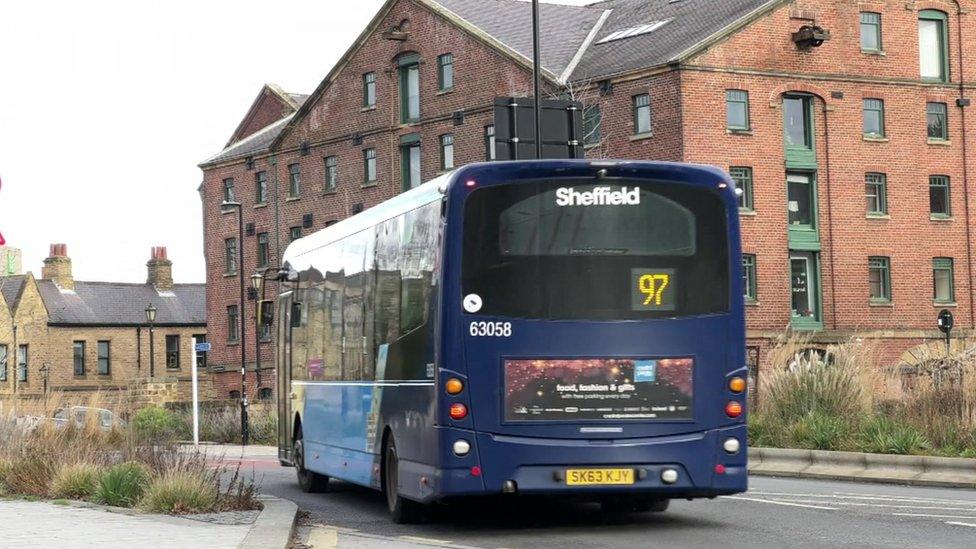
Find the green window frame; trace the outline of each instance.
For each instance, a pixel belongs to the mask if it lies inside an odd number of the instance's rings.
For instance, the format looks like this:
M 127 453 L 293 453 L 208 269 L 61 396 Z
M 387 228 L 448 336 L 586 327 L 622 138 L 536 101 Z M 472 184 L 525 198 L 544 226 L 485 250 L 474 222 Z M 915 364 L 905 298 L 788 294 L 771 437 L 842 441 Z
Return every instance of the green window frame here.
M 942 217 L 951 217 L 951 207 L 950 178 L 944 175 L 933 175 L 929 177 L 930 210 L 931 216 Z
M 863 101 L 863 133 L 865 137 L 878 138 L 883 138 L 885 135 L 885 122 L 884 101 L 880 99 L 870 98 L 865 98 Z
M 438 82 L 440 91 L 451 91 L 454 87 L 454 78 L 453 55 L 452 53 L 446 53 L 438 56 Z
M 338 169 L 338 161 L 336 156 L 329 156 L 324 159 L 325 169 L 325 192 L 332 192 L 336 191 L 339 182 Z
M 106 340 L 97 341 L 97 373 L 100 375 L 111 375 L 111 342 Z
M 866 207 L 867 214 L 880 215 L 884 215 L 888 213 L 887 200 L 886 174 L 880 173 L 867 173 L 865 176 L 865 185 Z
M 880 13 L 872 12 L 860 12 L 860 30 L 861 50 L 867 52 L 879 52 L 883 51 L 882 33 L 882 19 Z
M 262 205 L 267 202 L 268 194 L 267 173 L 264 171 L 259 171 L 255 173 L 255 205 Z
M 496 152 L 495 133 L 495 127 L 494 123 L 489 125 L 485 126 L 484 132 L 485 146 L 485 156 L 487 161 L 492 161 L 496 160 L 497 150 Z
M 632 100 L 633 106 L 633 117 L 634 131 L 635 135 L 651 134 L 652 124 L 652 114 L 649 94 L 639 94 L 633 96 Z
M 85 360 L 86 356 L 85 349 L 86 345 L 85 341 L 73 341 L 72 352 L 73 350 L 73 372 L 75 376 L 84 376 L 86 373 Z
M 810 95 L 794 94 L 788 94 L 783 97 L 782 107 L 783 113 L 784 137 L 787 168 L 800 169 L 817 169 L 817 160 L 815 150 L 815 141 L 813 107 L 814 98 Z
M 942 257 L 933 258 L 933 298 L 935 303 L 941 303 L 946 304 L 955 302 L 954 285 L 954 258 Z
M 948 108 L 946 103 L 936 102 L 930 102 L 926 104 L 927 134 L 928 139 L 943 141 L 949 140 L 948 129 Z
M 419 55 L 415 54 L 405 54 L 398 59 L 399 73 L 400 119 L 403 124 L 418 122 L 421 118 L 420 75 Z
M 881 256 L 873 256 L 868 258 L 869 280 L 869 294 L 871 303 L 890 303 L 892 300 L 891 283 L 891 266 L 889 257 Z
M 301 167 L 299 163 L 296 163 L 288 165 L 289 175 L 289 198 L 299 198 L 301 194 Z
M 294 226 L 289 229 L 290 240 L 293 241 L 300 239 L 302 236 L 302 226 Z
M 734 166 L 729 169 L 730 176 L 734 182 L 737 189 L 741 189 L 742 193 L 737 196 L 739 211 L 754 211 L 753 186 L 753 171 L 752 167 Z
M 264 268 L 268 266 L 269 262 L 269 235 L 267 232 L 257 233 L 256 239 L 257 245 L 256 256 L 256 260 L 258 268 Z
M 234 192 L 234 178 L 225 178 L 223 181 L 223 202 L 233 202 L 235 197 Z
M 757 301 L 757 277 L 756 254 L 742 254 L 743 295 L 746 302 L 753 302 Z
M 238 245 L 237 240 L 234 236 L 229 238 L 225 238 L 225 268 L 224 273 L 228 275 L 232 275 L 237 273 L 238 265 L 237 255 L 238 251 Z
M 363 108 L 374 108 L 376 105 L 376 72 L 369 72 L 364 74 L 363 75 Z
M 422 164 L 420 144 L 418 140 L 401 145 L 401 182 L 403 191 L 407 191 L 422 184 Z
M 377 179 L 377 165 L 376 148 L 368 148 L 363 150 L 364 181 L 364 185 L 372 185 L 376 183 Z
M 226 307 L 227 313 L 227 344 L 235 344 L 240 342 L 240 321 L 238 305 L 230 305 Z
M 583 107 L 583 138 L 584 146 L 591 146 L 600 144 L 602 141 L 601 127 L 602 117 L 601 107 L 598 103 Z
M 918 26 L 919 52 L 919 66 L 921 79 L 925 81 L 940 82 L 945 82 L 949 81 L 948 34 L 948 17 L 946 13 L 938 10 L 922 10 L 919 14 Z
M 454 134 L 445 134 L 440 136 L 440 167 L 442 171 L 447 171 L 453 169 L 455 166 Z
M 750 119 L 749 92 L 744 90 L 726 90 L 727 129 L 731 130 L 746 131 L 750 130 Z

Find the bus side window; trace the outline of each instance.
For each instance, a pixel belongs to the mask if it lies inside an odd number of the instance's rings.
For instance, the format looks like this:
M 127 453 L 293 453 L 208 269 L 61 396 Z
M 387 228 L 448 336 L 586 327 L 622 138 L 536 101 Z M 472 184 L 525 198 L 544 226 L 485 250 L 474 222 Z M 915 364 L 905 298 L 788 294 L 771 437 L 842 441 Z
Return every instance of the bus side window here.
M 343 299 L 345 280 L 342 263 L 342 242 L 336 242 L 327 246 L 323 255 L 328 258 L 328 263 L 325 267 L 324 296 L 324 310 L 327 312 L 322 333 L 324 351 L 323 356 L 325 380 L 331 381 L 343 379 L 342 372 L 342 340 L 343 318 Z
M 433 203 L 422 208 L 408 212 L 405 216 L 405 232 L 403 244 L 402 264 L 401 331 L 406 333 L 426 323 L 432 277 L 436 260 L 437 232 L 439 224 L 439 204 Z
M 401 250 L 400 243 L 403 230 L 403 217 L 396 217 L 377 226 L 375 252 L 376 279 L 374 300 L 375 306 L 374 331 L 374 340 L 372 349 L 374 353 L 381 345 L 393 343 L 400 337 L 400 307 L 401 287 L 400 256 Z
M 342 257 L 345 279 L 343 302 L 343 380 L 350 381 L 361 381 L 363 377 L 362 367 L 363 359 L 363 310 L 364 302 L 363 295 L 364 289 L 365 233 L 358 233 L 346 238 L 343 242 L 343 253 Z

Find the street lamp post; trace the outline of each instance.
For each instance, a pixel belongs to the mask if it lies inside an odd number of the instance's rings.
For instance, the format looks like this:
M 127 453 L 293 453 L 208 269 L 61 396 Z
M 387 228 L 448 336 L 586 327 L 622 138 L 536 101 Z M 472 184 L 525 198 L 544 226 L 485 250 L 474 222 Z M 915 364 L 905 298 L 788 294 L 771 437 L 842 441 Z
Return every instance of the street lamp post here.
M 533 53 L 533 77 L 534 93 L 535 153 L 537 159 L 541 159 L 543 150 L 542 147 L 541 108 L 540 91 L 540 39 L 539 0 L 532 0 Z
M 255 333 L 256 387 L 256 391 L 260 392 L 261 386 L 261 354 L 260 350 L 262 314 L 264 282 L 263 273 L 257 272 L 251 276 L 251 283 L 252 287 L 255 291 L 256 302 L 255 311 Z
M 243 251 L 243 240 L 244 236 L 242 203 L 235 201 L 225 201 L 221 202 L 223 208 L 236 208 L 238 213 L 238 244 L 237 249 L 239 288 L 239 308 L 241 376 L 241 400 L 240 404 L 241 420 L 242 446 L 248 445 L 249 439 L 248 402 L 246 388 L 246 324 L 244 315 L 245 307 L 245 285 L 243 275 L 244 270 Z
M 149 331 L 150 347 L 149 351 L 150 357 L 150 378 L 154 378 L 154 324 L 156 317 L 157 309 L 150 303 L 145 310 L 146 318 L 149 325 Z

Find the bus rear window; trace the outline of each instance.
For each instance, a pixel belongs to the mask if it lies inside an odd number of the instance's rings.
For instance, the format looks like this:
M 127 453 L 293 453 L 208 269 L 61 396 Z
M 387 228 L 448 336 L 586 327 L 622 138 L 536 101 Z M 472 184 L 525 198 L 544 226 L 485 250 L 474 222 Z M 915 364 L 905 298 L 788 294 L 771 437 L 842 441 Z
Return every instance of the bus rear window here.
M 480 188 L 470 195 L 465 206 L 463 270 L 463 295 L 477 294 L 483 303 L 479 314 L 519 318 L 621 320 L 694 315 L 725 312 L 729 304 L 727 226 L 724 206 L 718 195 L 704 189 L 665 182 L 616 180 L 609 182 L 531 182 Z

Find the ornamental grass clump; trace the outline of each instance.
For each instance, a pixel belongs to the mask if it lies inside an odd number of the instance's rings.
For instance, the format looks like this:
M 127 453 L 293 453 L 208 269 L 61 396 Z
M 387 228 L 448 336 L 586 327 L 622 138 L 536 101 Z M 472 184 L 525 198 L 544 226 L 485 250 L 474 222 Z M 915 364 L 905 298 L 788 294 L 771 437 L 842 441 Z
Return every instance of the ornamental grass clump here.
M 862 434 L 861 449 L 866 452 L 873 453 L 908 455 L 915 455 L 925 453 L 931 446 L 929 440 L 918 430 L 910 424 L 902 423 L 883 417 L 877 417 L 862 427 Z
M 94 500 L 98 503 L 118 507 L 131 507 L 136 504 L 143 495 L 149 483 L 149 475 L 146 467 L 140 463 L 132 461 L 110 467 L 101 478 L 98 486 L 94 494 Z
M 170 514 L 185 514 L 206 512 L 213 509 L 218 499 L 219 487 L 213 476 L 204 473 L 184 470 L 175 470 L 164 473 L 150 482 L 138 506 L 145 511 Z
M 63 466 L 59 469 L 52 480 L 50 493 L 51 497 L 65 499 L 86 500 L 93 497 L 100 483 L 101 477 L 101 469 L 92 463 L 76 463 Z

